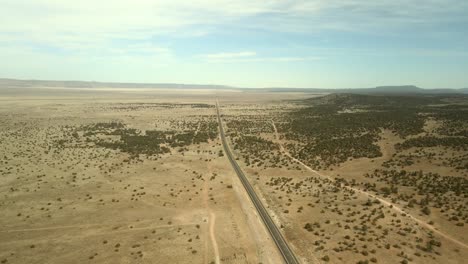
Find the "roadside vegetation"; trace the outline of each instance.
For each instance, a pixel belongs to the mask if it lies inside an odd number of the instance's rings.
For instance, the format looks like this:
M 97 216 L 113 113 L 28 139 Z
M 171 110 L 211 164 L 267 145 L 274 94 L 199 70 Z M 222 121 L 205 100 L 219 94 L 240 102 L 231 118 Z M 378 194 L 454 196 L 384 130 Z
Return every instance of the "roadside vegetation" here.
M 374 158 L 382 156 L 380 148 L 377 144 L 383 130 L 388 130 L 406 141 L 396 146 L 399 151 L 413 147 L 425 148 L 438 146 L 449 147 L 458 151 L 466 152 L 468 148 L 468 128 L 467 123 L 468 105 L 463 103 L 458 97 L 448 96 L 382 96 L 347 94 L 333 94 L 327 96 L 309 99 L 300 102 L 304 107 L 285 116 L 284 121 L 278 126 L 284 138 L 294 143 L 288 144 L 289 149 L 297 157 L 316 169 L 326 169 L 334 165 L 338 165 L 350 159 L 363 158 Z M 435 130 L 425 134 L 425 125 L 429 119 L 440 124 Z M 446 105 L 453 100 L 457 105 Z M 458 168 L 465 165 L 457 164 Z
M 286 234 L 300 238 L 296 246 L 307 241 L 307 247 L 319 261 L 334 263 L 378 263 L 388 261 L 399 263 L 439 262 L 453 257 L 460 258 L 463 249 L 431 231 L 430 226 L 462 242 L 468 223 L 468 97 L 460 95 L 408 95 L 402 96 L 342 94 L 333 94 L 304 100 L 293 101 L 289 107 L 276 112 L 260 114 L 263 108 L 251 109 L 240 117 L 232 116 L 227 117 L 227 131 L 236 156 L 262 192 L 269 206 L 282 224 Z M 308 170 L 280 150 L 282 146 L 292 156 L 319 173 Z M 413 216 L 421 221 L 416 223 Z M 276 135 L 273 124 L 278 131 Z
M 206 143 L 217 138 L 218 134 L 218 124 L 213 118 L 208 120 L 202 119 L 196 122 L 179 122 L 172 124 L 173 130 L 149 130 L 141 131 L 137 129 L 128 127 L 129 126 L 119 121 L 103 122 L 95 123 L 74 128 L 72 127 L 64 127 L 63 132 L 66 136 L 71 133 L 72 137 L 66 137 L 56 140 L 56 145 L 63 148 L 69 146 L 80 146 L 84 147 L 90 145 L 116 150 L 129 154 L 129 158 L 137 158 L 141 155 L 152 156 L 157 156 L 169 153 L 173 150 L 180 152 L 187 151 L 186 147 L 195 144 Z

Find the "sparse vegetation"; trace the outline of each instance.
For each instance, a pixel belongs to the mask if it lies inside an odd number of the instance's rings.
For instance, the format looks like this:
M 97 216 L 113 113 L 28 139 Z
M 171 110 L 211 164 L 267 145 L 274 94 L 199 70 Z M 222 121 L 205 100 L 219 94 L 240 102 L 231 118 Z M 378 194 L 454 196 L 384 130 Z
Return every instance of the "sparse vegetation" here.
M 249 230 L 258 229 L 252 217 L 242 204 L 249 204 L 239 193 L 243 188 L 236 180 L 219 139 L 214 104 L 154 103 L 154 99 L 141 97 L 120 103 L 68 101 L 38 103 L 21 102 L 25 110 L 0 107 L 0 142 L 1 210 L 3 231 L 4 250 L 0 258 L 5 263 L 26 263 L 33 259 L 53 261 L 76 261 L 98 263 L 126 259 L 131 262 L 144 262 L 164 256 L 168 261 L 211 262 L 213 256 L 204 251 L 212 245 L 210 230 L 221 247 L 220 261 L 241 263 L 264 260 Z M 227 136 L 237 161 L 300 258 L 332 263 L 354 263 L 409 262 L 442 263 L 446 260 L 462 261 L 465 251 L 436 232 L 441 231 L 461 242 L 468 222 L 467 199 L 468 154 L 466 147 L 466 103 L 462 97 L 440 96 L 361 96 L 348 94 L 326 96 L 309 100 L 240 104 L 222 104 Z M 286 155 L 281 146 L 291 155 L 313 169 L 309 170 Z M 269 253 L 270 244 L 262 245 Z M 426 228 L 422 224 L 430 225 L 434 230 Z M 279 130 L 275 135 L 273 125 Z

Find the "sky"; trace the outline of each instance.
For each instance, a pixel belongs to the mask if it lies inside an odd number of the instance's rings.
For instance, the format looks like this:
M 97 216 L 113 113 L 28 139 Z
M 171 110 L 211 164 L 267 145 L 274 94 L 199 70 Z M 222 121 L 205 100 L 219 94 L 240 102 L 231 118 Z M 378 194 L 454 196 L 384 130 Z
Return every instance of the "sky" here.
M 426 88 L 468 88 L 468 0 L 310 0 L 306 1 L 290 0 L 184 0 L 0 0 L 0 77 L 26 79 L 205 84 L 216 84 L 246 87 L 362 88 L 383 85 L 415 85 Z

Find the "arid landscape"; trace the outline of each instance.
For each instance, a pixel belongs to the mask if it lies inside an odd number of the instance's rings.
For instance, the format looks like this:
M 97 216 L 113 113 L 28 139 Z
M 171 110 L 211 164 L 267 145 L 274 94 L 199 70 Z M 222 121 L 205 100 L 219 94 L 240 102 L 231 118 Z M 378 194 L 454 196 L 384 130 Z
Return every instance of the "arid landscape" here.
M 374 264 L 468 264 L 468 44 L 468 0 L 374 0 L 271 0 L 263 1 L 241 0 L 100 0 L 1 0 L 0 18 L 0 264 Z
M 424 94 L 398 95 L 241 90 L 225 88 L 191 89 L 33 87 L 0 88 L 0 257 L 2 263 L 282 263 L 284 259 L 227 157 L 220 135 L 217 104 L 230 151 L 297 259 L 298 263 L 464 263 L 468 256 L 468 96 L 459 94 Z
M 225 111 L 233 147 L 236 151 L 240 162 L 255 185 L 266 201 L 286 236 L 302 257 L 310 262 L 357 263 L 462 263 L 467 256 L 467 228 L 468 152 L 467 130 L 468 98 L 464 96 L 394 96 L 347 94 L 332 94 L 309 99 L 279 104 L 259 104 L 248 109 L 231 105 Z

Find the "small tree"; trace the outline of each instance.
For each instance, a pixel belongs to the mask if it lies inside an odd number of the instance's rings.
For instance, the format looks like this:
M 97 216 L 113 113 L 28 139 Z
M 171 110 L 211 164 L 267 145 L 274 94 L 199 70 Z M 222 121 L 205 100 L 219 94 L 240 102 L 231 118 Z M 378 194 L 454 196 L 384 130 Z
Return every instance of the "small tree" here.
M 423 213 L 427 215 L 430 215 L 431 212 L 429 208 L 428 207 L 424 207 L 422 210 Z

